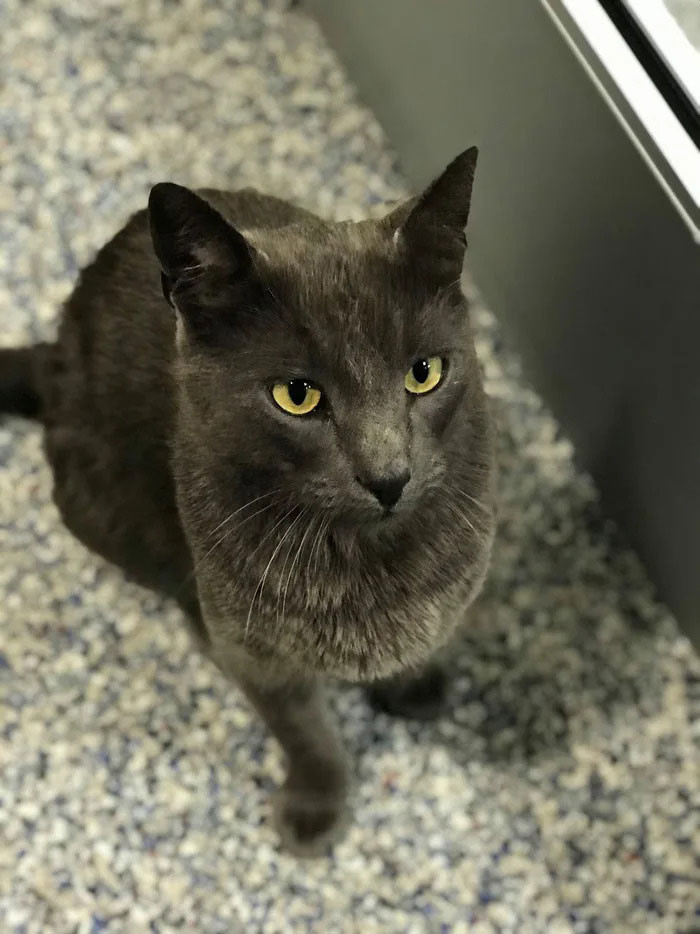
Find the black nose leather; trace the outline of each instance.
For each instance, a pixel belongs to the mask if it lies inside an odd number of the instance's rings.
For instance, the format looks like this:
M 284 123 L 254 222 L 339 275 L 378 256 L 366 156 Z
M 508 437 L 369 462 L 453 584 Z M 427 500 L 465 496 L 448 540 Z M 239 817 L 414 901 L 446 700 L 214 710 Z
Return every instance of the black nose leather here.
M 381 505 L 388 509 L 392 507 L 397 503 L 401 496 L 404 488 L 408 482 L 411 476 L 409 471 L 406 470 L 400 474 L 371 479 L 363 482 L 367 489 L 374 495 Z

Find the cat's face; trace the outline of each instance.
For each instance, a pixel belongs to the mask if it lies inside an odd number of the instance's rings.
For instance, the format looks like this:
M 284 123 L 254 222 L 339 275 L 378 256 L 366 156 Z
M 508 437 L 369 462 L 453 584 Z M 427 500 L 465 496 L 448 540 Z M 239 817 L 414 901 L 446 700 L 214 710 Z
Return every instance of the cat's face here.
M 188 397 L 197 408 L 205 445 L 222 453 L 240 473 L 248 474 L 251 496 L 275 488 L 283 501 L 330 513 L 337 522 L 352 524 L 382 522 L 407 514 L 442 478 L 445 467 L 443 447 L 467 387 L 467 320 L 462 298 L 455 289 L 423 295 L 391 255 L 391 246 L 381 255 L 381 239 L 371 227 L 359 237 L 357 231 L 337 231 L 331 249 L 304 244 L 309 253 L 290 256 L 289 244 L 266 241 L 266 257 L 258 257 L 258 274 L 267 287 L 258 296 L 262 314 L 245 330 L 234 331 L 215 354 L 183 336 L 181 349 Z
M 325 513 L 334 524 L 385 530 L 399 523 L 446 480 L 447 452 L 455 425 L 469 418 L 469 395 L 475 364 L 466 308 L 459 283 L 474 154 L 449 171 L 424 196 L 381 221 L 334 225 L 314 224 L 240 234 L 194 194 L 173 186 L 159 186 L 151 206 L 153 237 L 164 271 L 164 285 L 179 313 L 179 371 L 189 411 L 204 448 L 232 470 L 248 498 L 270 496 L 290 507 Z

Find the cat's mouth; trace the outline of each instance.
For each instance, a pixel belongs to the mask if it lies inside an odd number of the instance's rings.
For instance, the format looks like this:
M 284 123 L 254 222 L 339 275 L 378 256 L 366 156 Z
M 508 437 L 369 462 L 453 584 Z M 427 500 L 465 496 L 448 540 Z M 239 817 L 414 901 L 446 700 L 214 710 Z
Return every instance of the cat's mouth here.
M 354 530 L 363 530 L 370 532 L 389 529 L 400 524 L 401 517 L 405 518 L 408 511 L 391 509 L 382 511 L 374 510 L 368 510 L 356 513 L 339 520 L 339 526 Z
M 376 512 L 372 515 L 367 517 L 367 519 L 363 524 L 367 534 L 371 537 L 375 535 L 381 538 L 388 536 L 393 536 L 403 528 L 409 520 L 413 513 L 413 509 L 405 507 L 385 509 L 381 512 Z

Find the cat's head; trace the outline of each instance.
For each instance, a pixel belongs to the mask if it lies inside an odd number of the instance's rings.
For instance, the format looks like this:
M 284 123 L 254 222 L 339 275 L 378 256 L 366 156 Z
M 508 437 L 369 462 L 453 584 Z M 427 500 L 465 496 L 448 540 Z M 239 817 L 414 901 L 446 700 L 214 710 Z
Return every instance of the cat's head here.
M 398 207 L 381 220 L 333 224 L 311 219 L 282 227 L 238 227 L 190 190 L 171 184 L 155 185 L 149 203 L 152 239 L 161 267 L 165 296 L 177 312 L 178 371 L 189 428 L 205 451 L 228 466 L 247 498 L 273 493 L 285 504 L 323 512 L 339 525 L 386 528 L 406 517 L 442 483 L 449 465 L 447 451 L 456 429 L 468 422 L 471 390 L 479 380 L 460 281 L 476 154 L 475 148 L 461 154 L 421 196 Z

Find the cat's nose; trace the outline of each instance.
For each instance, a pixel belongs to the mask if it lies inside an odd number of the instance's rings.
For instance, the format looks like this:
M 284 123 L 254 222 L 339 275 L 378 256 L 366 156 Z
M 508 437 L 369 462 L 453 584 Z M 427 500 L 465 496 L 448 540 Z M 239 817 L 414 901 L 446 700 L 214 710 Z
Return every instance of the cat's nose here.
M 369 491 L 374 495 L 381 505 L 390 510 L 397 503 L 401 496 L 404 488 L 410 479 L 410 470 L 406 469 L 398 474 L 370 478 L 364 479 L 358 478 Z

